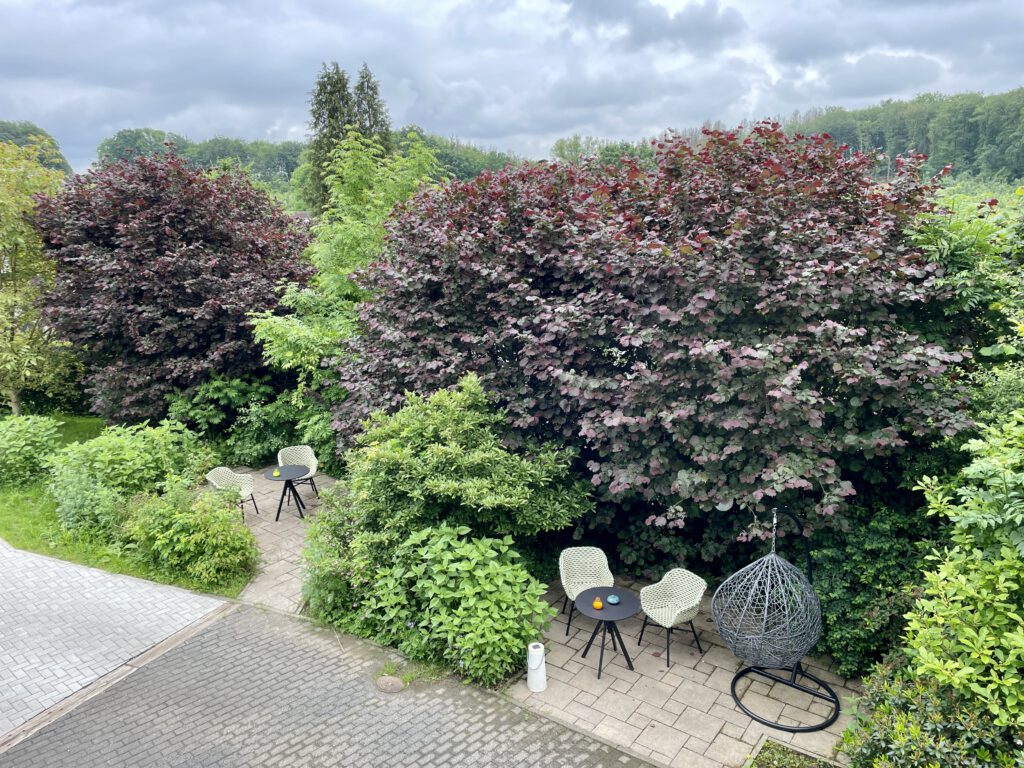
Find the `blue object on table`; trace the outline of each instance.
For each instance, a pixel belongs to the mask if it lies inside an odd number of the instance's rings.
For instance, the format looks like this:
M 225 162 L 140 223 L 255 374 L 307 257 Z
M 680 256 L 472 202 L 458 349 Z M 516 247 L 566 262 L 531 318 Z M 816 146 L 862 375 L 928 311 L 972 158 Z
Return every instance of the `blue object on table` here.
M 615 594 L 609 594 L 607 598 L 607 602 L 612 605 L 616 605 L 619 604 L 620 600 L 619 596 Z

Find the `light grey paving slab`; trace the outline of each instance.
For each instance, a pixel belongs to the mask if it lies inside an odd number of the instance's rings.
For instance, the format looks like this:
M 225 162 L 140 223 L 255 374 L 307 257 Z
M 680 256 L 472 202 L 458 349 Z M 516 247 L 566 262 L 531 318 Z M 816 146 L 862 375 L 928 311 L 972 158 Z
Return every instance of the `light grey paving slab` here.
M 17 550 L 0 538 L 0 732 L 0 738 L 35 715 L 48 708 L 220 606 L 223 600 Z
M 298 612 L 301 606 L 301 591 L 303 578 L 302 551 L 305 544 L 308 524 L 315 516 L 321 500 L 307 483 L 296 487 L 306 505 L 303 518 L 299 517 L 294 504 L 282 506 L 280 518 L 275 520 L 283 486 L 282 482 L 265 479 L 264 472 L 272 466 L 256 470 L 243 467 L 235 469 L 252 475 L 258 514 L 250 502 L 243 506 L 245 520 L 255 537 L 260 550 L 260 562 L 254 577 L 239 596 L 241 600 L 266 606 L 286 612 Z M 322 491 L 332 486 L 336 480 L 319 473 L 315 478 L 318 489 Z
M 670 665 L 665 656 L 665 630 L 648 625 L 642 645 L 639 640 L 642 614 L 618 624 L 635 670 L 628 670 L 621 654 L 607 648 L 602 679 L 596 677 L 599 653 L 594 648 L 585 660 L 581 652 L 596 623 L 577 613 L 567 634 L 567 614 L 558 614 L 545 635 L 548 691 L 531 693 L 522 678 L 508 688 L 509 695 L 538 712 L 556 717 L 560 714 L 576 718 L 576 728 L 593 721 L 601 725 L 593 731 L 623 748 L 649 756 L 652 761 L 670 765 L 739 768 L 764 733 L 779 741 L 798 743 L 798 739 L 784 731 L 762 728 L 736 707 L 728 690 L 739 663 L 718 635 L 709 609 L 711 594 L 706 594 L 694 623 L 700 635 L 703 652 L 699 651 L 688 628 L 673 633 Z M 742 680 L 737 689 L 754 711 L 772 719 L 791 707 L 792 720 L 809 723 L 820 722 L 822 714 L 814 712 L 811 696 L 794 692 L 781 684 L 753 683 L 759 687 L 748 692 Z M 812 753 L 830 759 L 842 732 L 839 726 L 805 736 L 800 746 Z M 544 598 L 557 610 L 561 608 L 564 593 L 557 582 L 551 584 Z M 616 579 L 616 587 L 637 592 L 646 584 L 628 579 Z M 853 690 L 836 685 L 845 709 L 850 707 Z M 817 660 L 822 669 L 830 667 L 831 660 Z

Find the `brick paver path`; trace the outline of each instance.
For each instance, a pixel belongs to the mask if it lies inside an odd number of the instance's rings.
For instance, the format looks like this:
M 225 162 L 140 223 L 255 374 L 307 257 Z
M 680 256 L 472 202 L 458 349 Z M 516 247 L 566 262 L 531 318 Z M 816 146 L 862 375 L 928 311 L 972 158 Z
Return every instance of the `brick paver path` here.
M 0 539 L 0 628 L 0 737 L 105 674 L 127 662 L 160 641 L 220 606 L 223 600 L 17 550 Z
M 23 768 L 150 766 L 416 766 L 420 768 L 487 766 L 532 768 L 536 766 L 629 767 L 647 764 L 547 719 L 532 716 L 508 700 L 455 682 L 417 683 L 399 694 L 378 692 L 373 681 L 384 659 L 381 649 L 290 617 L 243 606 L 1 755 L 0 766 Z
M 739 768 L 764 737 L 784 742 L 821 756 L 829 757 L 851 717 L 851 701 L 859 695 L 859 682 L 838 677 L 831 659 L 809 658 L 804 661 L 814 674 L 830 684 L 842 700 L 843 712 L 837 722 L 824 731 L 795 734 L 759 725 L 736 707 L 729 692 L 732 679 L 741 664 L 718 635 L 710 615 L 710 593 L 695 621 L 705 653 L 699 654 L 688 627 L 674 631 L 670 668 L 665 668 L 665 630 L 648 625 L 642 646 L 637 643 L 643 612 L 618 624 L 636 669 L 629 671 L 622 657 L 607 646 L 603 676 L 597 680 L 598 648 L 593 648 L 585 660 L 581 654 L 595 623 L 577 613 L 567 638 L 565 614 L 559 614 L 546 635 L 548 688 L 543 692 L 531 693 L 522 680 L 509 687 L 509 695 L 539 712 L 604 739 L 658 763 L 681 768 Z M 753 682 L 740 681 L 739 689 L 747 706 L 768 719 L 778 718 L 790 725 L 819 723 L 829 709 L 807 694 L 754 678 Z M 558 609 L 565 594 L 555 581 L 545 598 Z M 616 579 L 617 586 L 637 592 L 642 585 L 627 579 Z
M 240 595 L 241 600 L 265 605 L 286 612 L 297 612 L 300 608 L 303 573 L 301 554 L 305 541 L 308 523 L 315 516 L 319 501 L 308 484 L 298 485 L 297 489 L 306 504 L 305 519 L 300 519 L 293 504 L 283 506 L 280 520 L 274 521 L 283 483 L 265 479 L 263 472 L 269 467 L 257 470 L 242 468 L 237 470 L 252 474 L 254 481 L 254 495 L 260 512 L 256 514 L 251 503 L 244 504 L 245 520 L 255 535 L 261 554 L 258 572 Z M 322 491 L 334 484 L 334 479 L 321 474 L 316 476 L 317 487 Z

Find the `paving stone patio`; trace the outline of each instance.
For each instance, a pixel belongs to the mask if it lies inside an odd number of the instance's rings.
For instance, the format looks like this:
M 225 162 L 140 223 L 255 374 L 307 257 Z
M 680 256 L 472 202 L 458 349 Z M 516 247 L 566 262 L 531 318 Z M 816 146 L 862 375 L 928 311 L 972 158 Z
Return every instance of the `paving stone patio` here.
M 0 541 L 0 632 L 0 740 L 23 723 L 222 605 L 223 600 L 18 550 Z
M 308 484 L 298 485 L 297 489 L 306 505 L 305 519 L 299 518 L 294 504 L 282 506 L 280 520 L 274 521 L 283 486 L 283 482 L 267 480 L 263 475 L 265 469 L 273 469 L 273 465 L 260 469 L 238 468 L 234 471 L 250 473 L 254 479 L 254 493 L 259 514 L 254 511 L 252 503 L 244 504 L 245 520 L 255 536 L 261 552 L 260 564 L 257 574 L 240 595 L 241 600 L 268 606 L 278 610 L 295 613 L 300 609 L 303 572 L 301 556 L 309 520 L 315 516 L 320 501 Z M 314 479 L 321 491 L 333 485 L 335 480 L 319 473 Z
M 621 654 L 612 652 L 609 640 L 601 680 L 597 680 L 598 642 L 584 660 L 580 655 L 593 629 L 593 621 L 576 613 L 570 635 L 566 637 L 566 616 L 560 613 L 545 636 L 548 688 L 541 693 L 530 693 L 523 678 L 510 686 L 507 693 L 530 708 L 660 764 L 688 768 L 741 767 L 764 735 L 820 756 L 831 757 L 839 736 L 851 720 L 851 704 L 860 689 L 859 682 L 837 676 L 829 659 L 814 658 L 805 660 L 809 670 L 832 686 L 844 704 L 839 720 L 823 732 L 792 734 L 762 726 L 737 709 L 729 692 L 733 675 L 741 665 L 720 639 L 710 617 L 710 589 L 695 623 L 705 652 L 699 655 L 688 628 L 673 631 L 671 667 L 666 670 L 664 629 L 648 626 L 642 647 L 637 644 L 643 613 L 618 624 L 636 671 L 629 671 Z M 739 689 L 747 706 L 759 714 L 792 725 L 820 722 L 824 706 L 811 696 L 776 684 L 755 681 L 741 681 Z M 548 602 L 560 610 L 564 593 L 556 580 L 546 595 Z M 642 583 L 619 579 L 616 585 L 638 593 Z
M 561 768 L 641 768 L 649 763 L 548 719 L 536 717 L 507 700 L 453 680 L 415 684 L 401 693 L 380 692 L 373 682 L 386 654 L 376 646 L 315 627 L 305 620 L 243 606 L 0 755 L 0 768 L 151 768 L 177 766 L 214 767 L 415 766 L 419 768 Z

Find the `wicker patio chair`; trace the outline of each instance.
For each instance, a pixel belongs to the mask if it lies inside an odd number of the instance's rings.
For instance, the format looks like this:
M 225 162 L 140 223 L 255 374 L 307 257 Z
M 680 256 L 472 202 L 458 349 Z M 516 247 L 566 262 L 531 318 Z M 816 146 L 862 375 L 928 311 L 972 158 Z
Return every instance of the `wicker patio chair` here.
M 699 652 L 703 654 L 698 635 L 692 620 L 697 615 L 702 597 L 706 591 L 707 585 L 704 579 L 682 568 L 669 570 L 658 583 L 643 587 L 640 591 L 640 603 L 645 616 L 638 643 L 642 643 L 643 635 L 648 622 L 666 628 L 666 667 L 670 666 L 670 648 L 672 629 L 688 622 L 693 633 Z
M 277 456 L 279 465 L 299 465 L 308 467 L 310 472 L 293 481 L 294 484 L 308 483 L 318 498 L 319 494 L 314 479 L 318 466 L 318 461 L 311 447 L 307 445 L 300 445 L 286 447 L 279 450 Z
M 559 558 L 559 567 L 560 577 L 566 596 L 563 601 L 562 612 L 566 610 L 566 606 L 571 600 L 566 632 L 566 636 L 569 635 L 576 597 L 584 590 L 595 587 L 614 587 L 614 578 L 609 568 L 606 555 L 601 549 L 594 547 L 572 547 L 562 551 Z
M 224 466 L 213 468 L 206 476 L 206 480 L 217 490 L 234 490 L 238 492 L 240 506 L 244 520 L 244 502 L 251 500 L 257 514 L 260 514 L 254 496 L 254 481 L 251 475 L 236 473 Z

